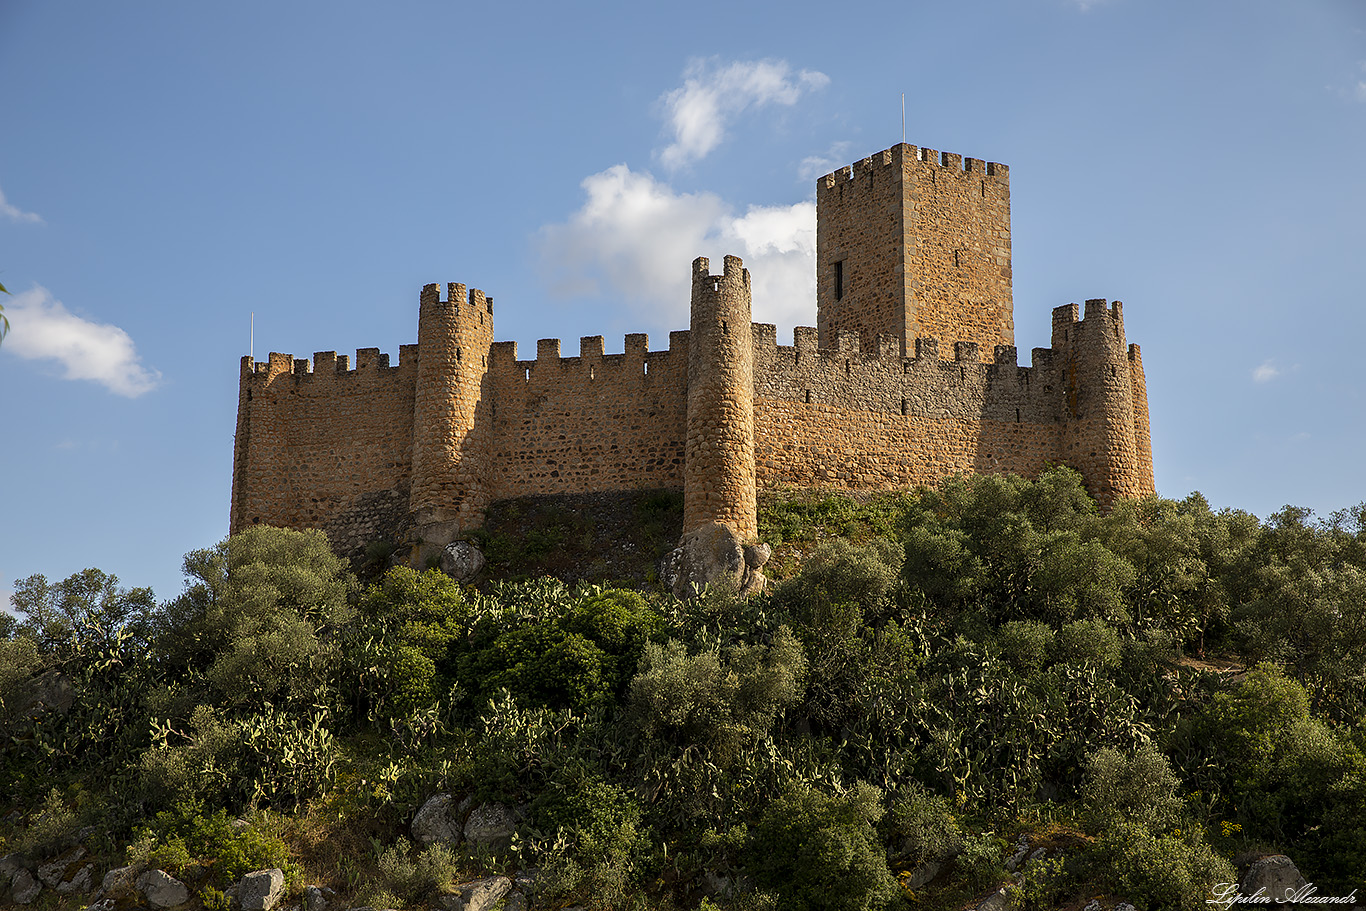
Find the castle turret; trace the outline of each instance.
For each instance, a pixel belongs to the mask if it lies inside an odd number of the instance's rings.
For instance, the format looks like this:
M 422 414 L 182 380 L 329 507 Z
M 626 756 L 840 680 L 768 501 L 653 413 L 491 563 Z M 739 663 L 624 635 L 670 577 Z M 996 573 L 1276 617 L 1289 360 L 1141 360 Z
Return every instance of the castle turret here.
M 754 390 L 750 276 L 739 257 L 725 256 L 723 275 L 709 275 L 709 260 L 699 257 L 693 264 L 688 385 L 684 509 L 684 534 L 712 521 L 729 526 L 744 540 L 757 536 L 754 440 Z
M 446 300 L 441 300 L 439 284 L 424 285 L 420 300 L 418 336 L 418 372 L 413 425 L 413 470 L 410 502 L 420 536 L 426 545 L 444 546 L 464 530 L 480 526 L 491 492 L 487 490 L 489 421 L 483 387 L 493 335 L 492 301 L 476 288 L 468 292 L 464 284 L 449 283 Z
M 1154 494 L 1150 444 L 1147 431 L 1146 387 L 1135 347 L 1132 354 L 1126 345 L 1121 301 L 1088 300 L 1080 321 L 1076 304 L 1053 309 L 1053 349 L 1062 353 L 1064 383 L 1062 461 L 1081 472 L 1092 494 L 1105 509 L 1121 498 L 1140 497 Z

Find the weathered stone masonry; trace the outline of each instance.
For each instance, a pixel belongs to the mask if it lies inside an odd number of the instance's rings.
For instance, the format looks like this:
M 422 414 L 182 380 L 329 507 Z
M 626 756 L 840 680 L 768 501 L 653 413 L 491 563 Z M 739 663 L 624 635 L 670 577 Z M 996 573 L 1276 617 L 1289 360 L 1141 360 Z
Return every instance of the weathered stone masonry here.
M 534 360 L 519 360 L 515 342 L 493 342 L 493 299 L 459 284 L 422 288 L 417 345 L 401 346 L 398 367 L 375 349 L 358 350 L 354 370 L 346 357 L 321 351 L 310 361 L 272 353 L 265 364 L 242 359 L 231 521 L 233 533 L 256 523 L 325 529 L 337 550 L 355 555 L 371 540 L 416 534 L 429 545 L 439 545 L 480 524 L 490 502 L 514 496 L 671 488 L 684 490 L 685 532 L 716 521 L 750 539 L 756 534 L 756 488 L 778 486 L 887 489 L 937 481 L 958 472 L 1016 472 L 1030 476 L 1058 462 L 1077 468 L 1101 503 L 1154 493 L 1146 387 L 1138 345 L 1126 345 L 1121 303 L 1092 300 L 1053 309 L 1051 347 L 1033 349 L 1031 367 L 1018 366 L 1013 339 L 1008 168 L 902 144 L 818 180 L 817 329 L 797 328 L 792 346 L 778 346 L 774 326 L 750 322 L 750 275 L 736 256 L 715 276 L 704 258 L 693 263 L 690 330 L 671 333 L 667 350 L 650 351 L 645 334 L 627 335 L 623 354 L 605 354 L 602 336 L 581 338 L 579 357 L 561 357 L 559 340 L 541 340 Z

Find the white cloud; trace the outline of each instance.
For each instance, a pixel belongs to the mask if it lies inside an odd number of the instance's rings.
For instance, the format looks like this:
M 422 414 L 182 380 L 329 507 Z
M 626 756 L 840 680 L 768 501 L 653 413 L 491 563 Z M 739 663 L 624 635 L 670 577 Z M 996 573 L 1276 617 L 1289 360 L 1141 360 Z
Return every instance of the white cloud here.
M 125 331 L 114 325 L 96 323 L 72 314 L 43 287 L 19 293 L 4 309 L 11 322 L 11 330 L 0 349 L 26 359 L 56 360 L 65 368 L 64 379 L 94 380 L 116 394 L 132 398 L 150 391 L 160 383 L 161 373 L 142 365 L 132 340 Z
M 1252 375 L 1255 382 L 1260 383 L 1266 383 L 1282 375 L 1284 371 L 1274 364 L 1274 360 L 1268 359 L 1252 371 Z
M 1355 84 L 1354 93 L 1356 100 L 1366 103 L 1366 79 L 1361 79 Z M 1366 61 L 1361 61 L 1359 65 L 1363 73 L 1366 73 Z
M 827 152 L 821 155 L 815 155 L 804 158 L 798 167 L 798 176 L 803 182 L 810 183 L 821 177 L 831 173 L 849 163 L 848 156 L 852 143 L 847 141 L 841 141 L 833 144 Z
M 689 265 L 698 255 L 708 255 L 716 272 L 725 253 L 741 256 L 753 279 L 753 319 L 785 327 L 814 321 L 815 209 L 811 201 L 788 206 L 753 206 L 741 215 L 714 193 L 677 193 L 668 184 L 621 164 L 583 180 L 587 202 L 564 223 L 544 227 L 539 241 L 543 261 L 551 275 L 551 292 L 563 297 L 614 294 L 653 324 L 681 328 L 688 324 L 691 275 Z
M 21 222 L 44 223 L 42 218 L 35 213 L 23 211 L 17 207 L 8 202 L 2 189 L 0 192 L 0 215 L 13 221 Z
M 721 143 L 728 123 L 748 108 L 774 104 L 791 106 L 807 91 L 820 89 L 829 83 L 829 77 L 817 71 L 803 70 L 794 73 L 786 60 L 742 61 L 724 64 L 716 58 L 691 60 L 684 72 L 684 85 L 660 97 L 674 140 L 660 154 L 660 160 L 668 169 L 675 169 L 704 157 Z

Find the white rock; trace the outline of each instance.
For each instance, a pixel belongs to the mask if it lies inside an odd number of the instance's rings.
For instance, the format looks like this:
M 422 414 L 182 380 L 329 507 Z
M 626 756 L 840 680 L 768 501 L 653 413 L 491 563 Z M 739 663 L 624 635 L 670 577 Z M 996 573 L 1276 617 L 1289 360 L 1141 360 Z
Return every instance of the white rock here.
M 482 805 L 472 811 L 464 827 L 464 838 L 475 848 L 482 847 L 500 851 L 509 845 L 516 828 L 516 820 L 511 810 L 502 804 L 489 802 Z
M 143 873 L 137 880 L 137 887 L 151 905 L 158 908 L 170 908 L 186 903 L 189 898 L 188 889 L 183 883 L 159 869 L 151 869 Z
M 69 865 L 82 859 L 87 853 L 84 847 L 79 846 L 72 851 L 38 867 L 38 879 L 50 887 L 56 887 L 65 877 L 66 871 Z
M 462 836 L 462 827 L 453 810 L 451 794 L 437 794 L 427 800 L 415 815 L 410 827 L 410 832 L 415 842 L 422 845 L 429 845 L 435 842 L 448 842 L 454 846 L 460 843 Z
M 34 901 L 42 891 L 42 884 L 26 869 L 22 869 L 12 878 L 11 889 L 11 897 L 16 904 L 26 905 Z
M 441 903 L 447 911 L 491 911 L 499 906 L 512 887 L 512 882 L 507 876 L 492 876 L 457 886 L 454 894 L 442 897 Z
M 243 911 L 271 911 L 284 893 L 285 879 L 283 871 L 277 868 L 247 873 L 241 881 L 239 891 L 239 901 Z
M 64 894 L 89 892 L 92 888 L 95 868 L 94 864 L 86 864 L 68 881 L 59 883 L 55 888 L 58 893 Z

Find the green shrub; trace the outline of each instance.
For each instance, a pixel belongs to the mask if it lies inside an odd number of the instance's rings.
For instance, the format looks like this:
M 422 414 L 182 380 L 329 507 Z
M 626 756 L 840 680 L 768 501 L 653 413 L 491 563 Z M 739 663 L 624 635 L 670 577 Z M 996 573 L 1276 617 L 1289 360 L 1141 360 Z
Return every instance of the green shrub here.
M 996 634 L 996 643 L 1005 659 L 1020 672 L 1025 673 L 1037 670 L 1043 666 L 1052 649 L 1055 633 L 1051 626 L 1038 620 L 1009 621 L 1002 625 Z
M 379 879 L 363 891 L 368 904 L 378 907 L 406 906 L 425 902 L 449 890 L 459 870 L 459 863 L 453 851 L 445 844 L 437 842 L 414 854 L 410 843 L 400 836 L 395 843 L 380 853 L 376 863 Z
M 1121 642 L 1117 630 L 1103 621 L 1095 620 L 1081 620 L 1066 624 L 1057 632 L 1052 649 L 1052 655 L 1057 661 L 1100 668 L 1111 668 L 1118 665 L 1121 657 Z
M 890 852 L 892 857 L 909 865 L 915 865 L 929 861 L 941 860 L 958 852 L 963 844 L 963 832 L 948 803 L 943 797 L 933 794 L 917 783 L 913 783 L 893 794 L 888 812 L 881 825 L 886 840 L 891 846 Z
M 292 859 L 287 845 L 272 829 L 273 818 L 266 815 L 243 821 L 234 821 L 223 808 L 207 813 L 200 802 L 177 803 L 171 810 L 159 812 L 151 823 L 137 828 L 128 851 L 128 862 L 133 865 L 152 866 L 174 872 L 186 871 L 192 867 L 205 867 L 213 883 L 225 887 L 237 882 L 247 873 L 261 869 L 280 868 L 291 886 L 297 885 L 301 875 L 300 867 Z
M 545 830 L 557 833 L 554 844 L 540 859 L 545 894 L 551 897 L 579 894 L 610 906 L 626 898 L 632 891 L 640 857 L 649 844 L 642 826 L 641 811 L 635 800 L 623 789 L 598 777 L 548 788 L 533 806 L 538 825 Z
M 1120 824 L 1109 829 L 1096 845 L 1093 852 L 1098 861 L 1097 873 L 1114 894 L 1121 895 L 1144 911 L 1201 911 L 1208 907 L 1208 900 L 1217 884 L 1237 882 L 1235 869 L 1205 842 L 1197 829 L 1182 830 L 1169 834 L 1156 834 L 1141 826 Z
M 846 795 L 830 796 L 796 785 L 767 808 L 754 828 L 746 865 L 761 886 L 776 893 L 785 911 L 872 911 L 885 908 L 899 893 L 898 885 L 889 870 L 874 825 L 882 815 L 879 790 L 862 783 Z
M 1082 797 L 1086 813 L 1097 831 L 1103 830 L 1120 823 L 1129 823 L 1150 831 L 1160 831 L 1174 823 L 1182 807 L 1177 791 L 1180 783 L 1165 756 L 1153 744 L 1145 743 L 1132 755 L 1126 755 L 1112 747 L 1105 747 L 1091 754 L 1087 761 Z

